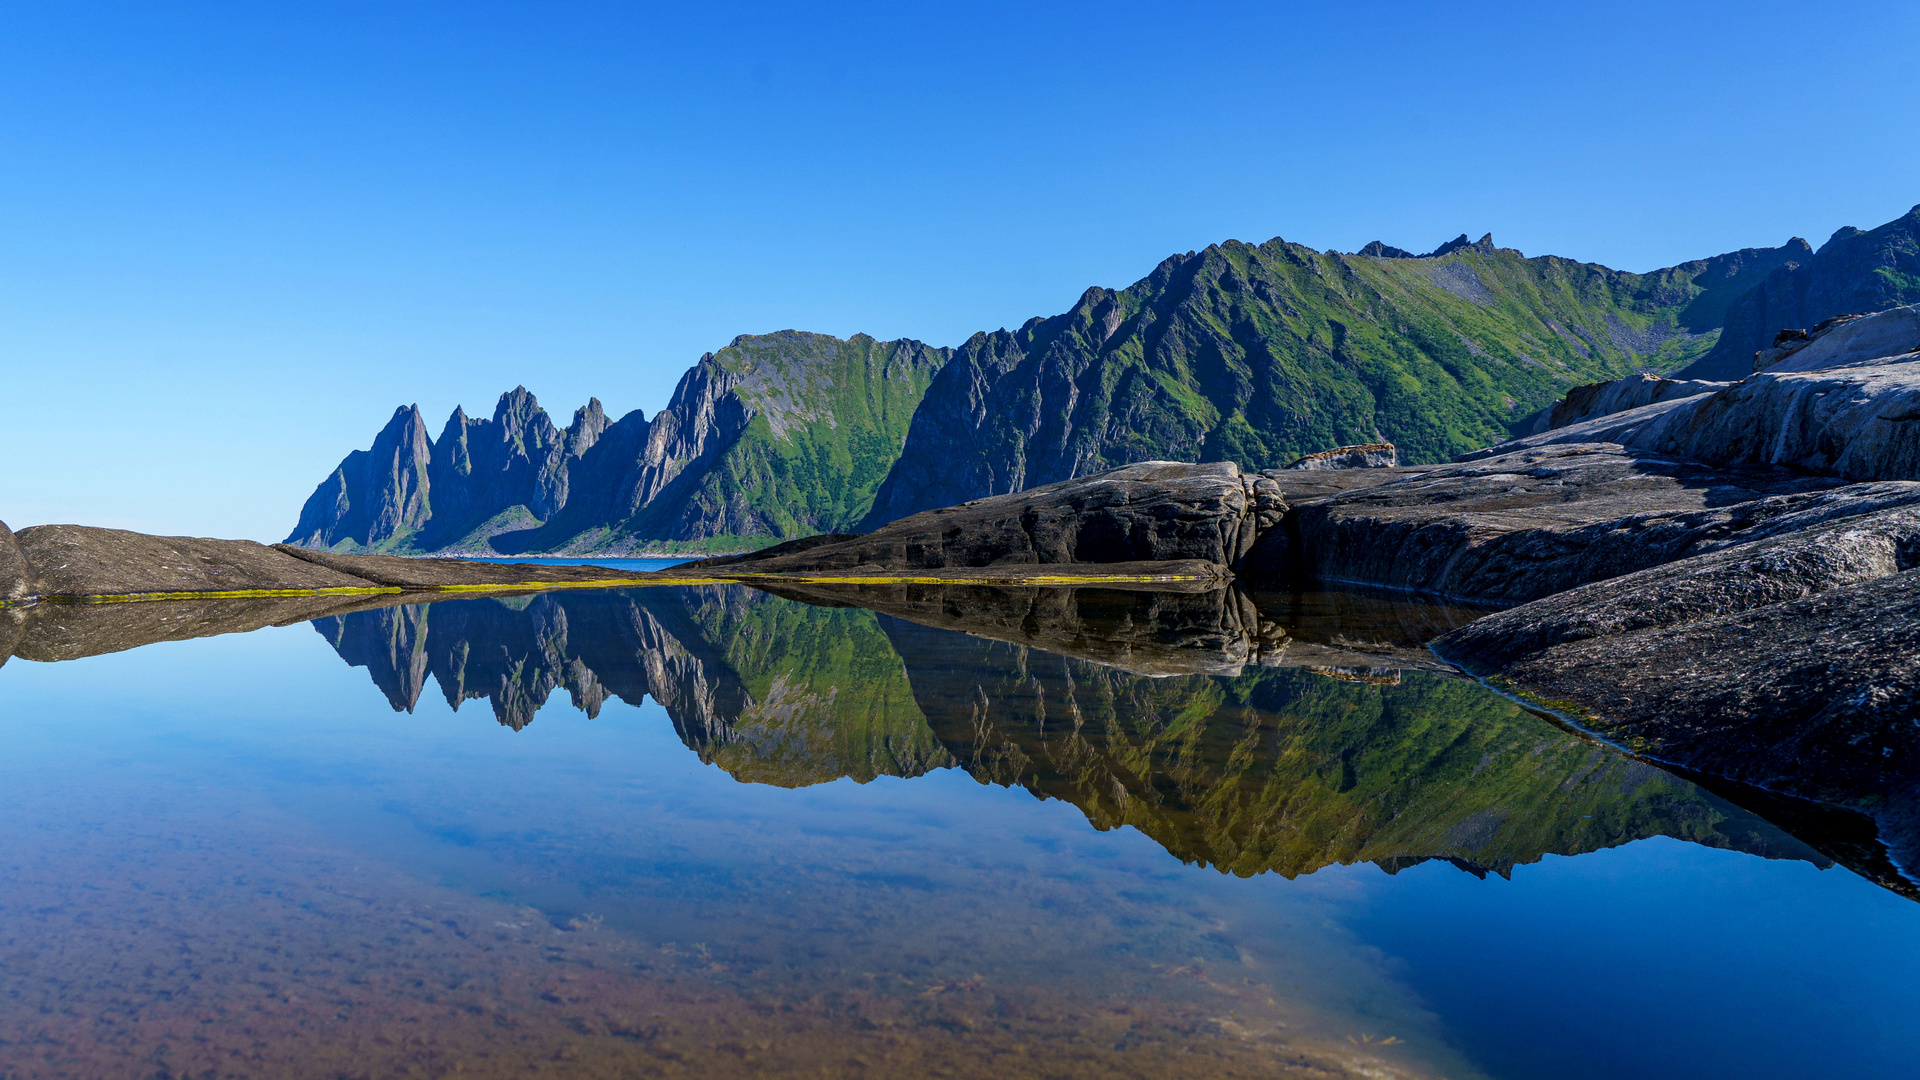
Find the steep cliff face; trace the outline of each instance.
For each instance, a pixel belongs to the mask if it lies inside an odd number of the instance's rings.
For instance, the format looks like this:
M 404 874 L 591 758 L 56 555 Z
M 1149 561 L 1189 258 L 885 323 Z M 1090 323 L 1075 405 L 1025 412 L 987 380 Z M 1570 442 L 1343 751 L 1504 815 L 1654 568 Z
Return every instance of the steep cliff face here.
M 1920 302 L 1920 205 L 1906 215 L 1866 232 L 1850 226 L 1839 230 L 1815 252 L 1799 240 L 1797 252 L 1729 306 L 1723 331 L 1714 349 L 1681 373 L 1681 377 L 1718 380 L 1738 380 L 1750 373 L 1754 352 L 1770 347 L 1780 330 L 1812 327 L 1838 315 L 1870 312 Z
M 908 342 L 786 332 L 737 338 L 724 350 L 703 357 L 681 380 L 667 408 L 650 420 L 637 411 L 610 422 L 597 399 L 576 412 L 571 426 L 561 431 L 523 387 L 502 396 L 490 420 L 473 420 L 457 408 L 437 440 L 428 440 L 416 409 L 401 409 L 372 450 L 355 452 L 313 495 L 289 543 L 350 551 L 524 553 L 728 547 L 851 527 L 869 511 L 874 490 L 898 457 L 914 410 L 949 351 Z
M 377 549 L 409 536 L 425 523 L 432 513 L 428 500 L 431 444 L 418 405 L 399 408 L 368 450 L 352 452 L 308 499 L 288 542 L 312 547 Z
M 1440 461 L 1506 436 L 1511 424 L 1587 377 L 1681 365 L 1713 344 L 1717 314 L 1737 291 L 1787 259 L 1788 249 L 1753 249 L 1639 275 L 1554 257 L 1532 258 L 1495 246 L 1490 236 L 1417 257 L 1378 244 L 1379 256 L 1319 252 L 1278 239 L 1256 246 L 1234 241 L 1164 261 L 1151 276 L 1125 290 L 1089 289 L 1066 314 L 971 338 L 938 375 L 916 414 L 904 455 L 879 491 L 866 529 L 917 511 L 1044 484 L 1142 460 L 1232 460 L 1252 469 L 1274 467 L 1327 446 L 1392 441 L 1408 462 Z

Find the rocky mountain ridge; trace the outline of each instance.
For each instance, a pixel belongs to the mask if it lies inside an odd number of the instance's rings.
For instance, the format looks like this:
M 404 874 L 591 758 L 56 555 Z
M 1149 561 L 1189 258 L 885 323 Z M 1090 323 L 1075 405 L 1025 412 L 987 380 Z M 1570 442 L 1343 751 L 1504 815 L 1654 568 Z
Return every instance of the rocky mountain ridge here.
M 1702 380 L 1762 349 L 1783 327 L 1920 299 L 1920 209 L 1870 232 L 1845 228 L 1817 252 L 1800 238 L 1635 275 L 1554 256 L 1532 257 L 1463 235 L 1422 256 L 1376 241 L 1355 254 L 1316 251 L 1278 238 L 1259 245 L 1231 241 L 1170 258 L 1128 289 L 1090 288 L 1069 312 L 973 337 L 957 349 L 787 331 L 741 338 L 695 364 L 651 422 L 639 410 L 610 421 L 593 401 L 562 431 L 521 388 L 504 395 L 489 421 L 458 412 L 435 440 L 414 409 L 401 408 L 367 451 L 354 451 L 312 495 L 288 543 L 346 551 L 576 554 L 740 550 L 816 533 L 870 530 L 910 514 L 1150 460 L 1231 461 L 1254 473 L 1336 445 L 1392 442 L 1406 464 L 1441 462 L 1505 438 L 1567 423 L 1547 410 L 1576 384 L 1683 368 Z M 1581 412 L 1669 398 L 1698 383 L 1621 390 Z

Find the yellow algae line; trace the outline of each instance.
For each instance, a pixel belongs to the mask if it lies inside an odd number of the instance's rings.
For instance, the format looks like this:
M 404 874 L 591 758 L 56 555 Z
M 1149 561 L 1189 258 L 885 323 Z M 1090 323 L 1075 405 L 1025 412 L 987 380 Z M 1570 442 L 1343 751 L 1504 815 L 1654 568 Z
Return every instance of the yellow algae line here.
M 1009 584 L 1068 585 L 1088 583 L 1143 583 L 1197 581 L 1209 579 L 1200 575 L 1041 575 L 1026 576 L 1004 575 L 953 576 L 943 577 L 894 575 L 882 576 L 843 576 L 787 574 L 741 574 L 717 580 L 736 582 L 761 581 L 830 584 Z M 675 583 L 708 583 L 703 579 L 681 578 Z
M 153 600 L 285 597 L 300 597 L 346 595 L 375 595 L 406 592 L 400 587 L 371 586 L 318 589 L 242 590 L 183 592 L 161 592 L 89 595 L 56 595 L 37 597 L 37 602 L 56 603 L 123 603 Z

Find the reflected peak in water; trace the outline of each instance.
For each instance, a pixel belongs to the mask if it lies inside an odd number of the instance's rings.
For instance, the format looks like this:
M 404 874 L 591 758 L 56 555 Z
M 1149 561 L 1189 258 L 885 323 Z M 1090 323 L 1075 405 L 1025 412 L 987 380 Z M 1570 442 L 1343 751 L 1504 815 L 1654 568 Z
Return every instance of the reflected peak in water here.
M 411 709 L 431 676 L 451 705 L 485 697 L 500 723 L 519 730 L 561 689 L 591 715 L 610 697 L 659 700 L 688 749 L 742 781 L 789 787 L 961 768 L 978 780 L 1072 803 L 1100 830 L 1131 824 L 1180 859 L 1237 874 L 1304 874 L 1334 863 L 1372 862 L 1391 872 L 1435 858 L 1483 876 L 1555 854 L 1573 855 L 1660 835 L 1756 855 L 1831 864 L 1816 848 L 1686 780 L 1554 725 L 1472 682 L 1448 675 L 1416 643 L 1473 613 L 1349 594 L 1257 598 L 1228 588 L 1203 593 L 922 586 L 768 593 L 739 586 L 686 586 L 402 605 L 322 617 L 312 623 L 347 662 L 365 669 L 395 709 Z

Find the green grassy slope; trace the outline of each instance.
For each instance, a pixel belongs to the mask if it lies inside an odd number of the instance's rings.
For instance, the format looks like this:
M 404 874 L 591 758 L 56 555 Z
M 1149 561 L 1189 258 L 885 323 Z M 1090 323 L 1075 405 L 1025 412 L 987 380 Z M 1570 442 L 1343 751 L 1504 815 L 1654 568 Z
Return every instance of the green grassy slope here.
M 750 412 L 743 431 L 713 459 L 690 468 L 677 485 L 640 511 L 568 550 L 645 550 L 700 552 L 747 549 L 787 538 L 852 529 L 867 515 L 877 488 L 900 455 L 913 416 L 934 375 L 952 354 L 911 340 L 878 341 L 864 334 L 844 340 L 827 335 L 785 331 L 776 334 L 742 336 L 712 356 L 712 363 L 738 380 L 730 391 Z
M 1508 436 L 1512 423 L 1555 401 L 1571 385 L 1684 365 L 1711 348 L 1718 334 L 1698 316 L 1785 258 L 1786 249 L 1756 249 L 1640 275 L 1550 256 L 1530 258 L 1487 239 L 1436 258 L 1380 258 L 1313 250 L 1277 239 L 1258 246 L 1232 241 L 1163 262 L 1151 276 L 1122 291 L 1091 289 L 1065 314 L 970 339 L 935 379 L 917 415 L 901 460 L 876 497 L 868 527 L 923 509 L 1047 483 L 1142 459 L 1228 460 L 1263 469 L 1330 446 L 1387 439 L 1397 443 L 1408 462 L 1442 461 Z

